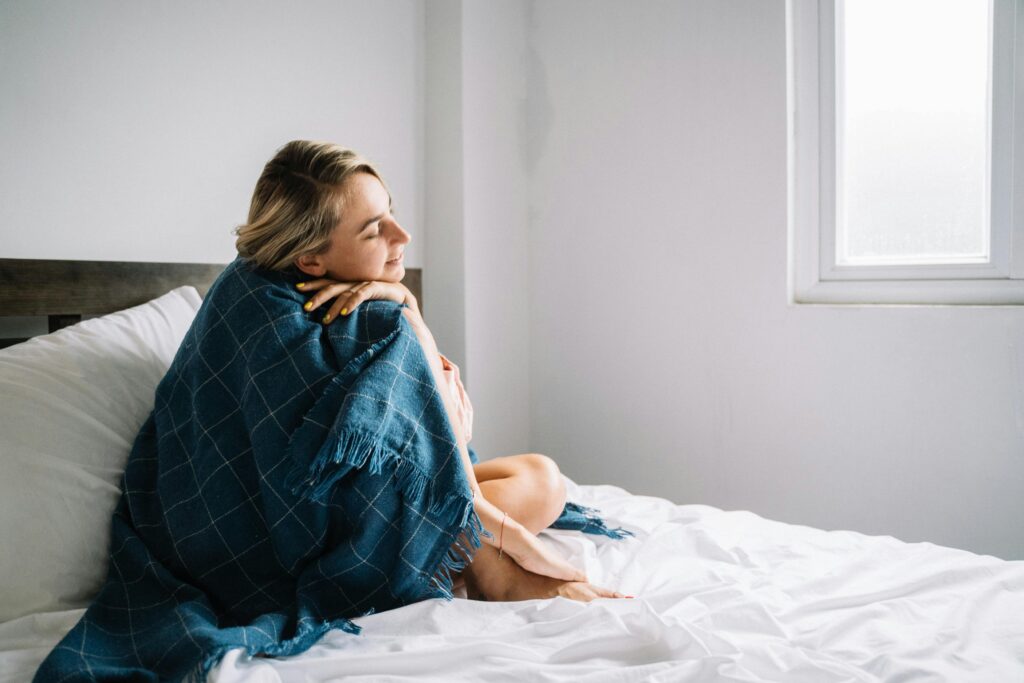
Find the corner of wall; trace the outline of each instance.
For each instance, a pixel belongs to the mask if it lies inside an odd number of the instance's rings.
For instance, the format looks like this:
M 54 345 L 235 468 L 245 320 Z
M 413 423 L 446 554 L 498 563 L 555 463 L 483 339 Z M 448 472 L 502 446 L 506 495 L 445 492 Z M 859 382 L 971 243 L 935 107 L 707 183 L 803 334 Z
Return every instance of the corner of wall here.
M 463 156 L 462 117 L 462 0 L 434 0 L 424 5 L 424 58 L 423 91 L 424 101 L 423 168 L 424 284 L 424 310 L 439 348 L 457 364 L 464 364 L 466 356 Z

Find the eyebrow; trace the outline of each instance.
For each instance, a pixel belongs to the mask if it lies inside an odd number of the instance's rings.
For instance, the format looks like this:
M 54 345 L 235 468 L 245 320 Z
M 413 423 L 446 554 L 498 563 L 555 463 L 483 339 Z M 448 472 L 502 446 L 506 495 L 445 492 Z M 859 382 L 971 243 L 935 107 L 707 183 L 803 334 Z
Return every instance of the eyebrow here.
M 357 233 L 357 235 L 363 232 L 371 225 L 376 222 L 381 220 L 386 214 L 382 213 L 367 220 L 362 226 Z
M 361 234 L 372 224 L 376 222 L 381 220 L 387 213 L 381 213 L 367 220 L 361 227 L 358 231 L 357 235 Z M 393 205 L 389 196 L 389 206 L 388 210 L 389 212 L 393 211 Z

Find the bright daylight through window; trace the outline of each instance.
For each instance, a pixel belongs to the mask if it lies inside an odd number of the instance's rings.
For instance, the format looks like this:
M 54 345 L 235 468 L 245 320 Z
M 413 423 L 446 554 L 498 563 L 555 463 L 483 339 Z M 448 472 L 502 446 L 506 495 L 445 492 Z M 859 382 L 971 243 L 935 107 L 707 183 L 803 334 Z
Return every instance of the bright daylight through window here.
M 841 264 L 928 263 L 975 263 L 988 261 L 990 73 L 989 1 L 975 0 L 893 2 L 889 0 L 854 0 L 841 3 L 836 23 L 841 35 L 836 52 L 837 146 L 837 262 Z
M 1024 303 L 1024 202 L 1023 115 L 1024 99 L 1015 89 L 1014 71 L 1024 61 L 1020 26 L 1024 21 L 1024 0 L 789 0 L 791 289 L 795 303 L 890 303 L 993 304 Z

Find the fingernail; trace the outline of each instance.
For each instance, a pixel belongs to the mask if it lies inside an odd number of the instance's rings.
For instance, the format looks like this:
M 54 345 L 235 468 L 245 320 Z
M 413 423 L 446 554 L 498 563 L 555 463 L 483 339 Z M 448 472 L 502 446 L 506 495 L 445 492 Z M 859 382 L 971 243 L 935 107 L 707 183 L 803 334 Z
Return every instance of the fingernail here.
M 296 284 L 296 287 L 300 289 L 304 288 L 306 285 L 306 283 L 302 282 L 304 283 L 300 283 Z
M 332 315 L 328 314 L 326 315 L 325 315 L 323 319 L 323 323 L 328 323 L 330 320 Z
M 343 308 L 342 310 L 341 308 L 341 315 L 347 315 L 348 310 L 347 308 Z
M 625 598 L 629 598 L 632 599 L 636 597 L 631 595 L 630 595 L 626 595 Z
M 312 301 L 310 301 L 304 304 L 304 309 L 308 311 L 309 310 L 311 310 L 312 306 Z

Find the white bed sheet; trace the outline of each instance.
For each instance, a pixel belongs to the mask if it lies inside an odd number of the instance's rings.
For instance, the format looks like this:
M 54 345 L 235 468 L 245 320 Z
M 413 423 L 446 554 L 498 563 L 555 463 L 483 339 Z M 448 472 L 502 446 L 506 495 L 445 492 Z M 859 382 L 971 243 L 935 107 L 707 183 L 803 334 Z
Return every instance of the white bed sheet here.
M 745 511 L 728 512 L 701 505 L 676 505 L 664 499 L 632 495 L 613 486 L 578 486 L 569 481 L 570 499 L 600 508 L 610 522 L 633 530 L 637 537 L 620 541 L 565 531 L 547 531 L 544 535 L 598 584 L 637 596 L 634 600 L 600 600 L 586 605 L 562 599 L 508 603 L 433 600 L 358 619 L 364 630 L 358 637 L 334 631 L 301 657 L 275 659 L 248 658 L 239 650 L 230 652 L 208 679 L 217 683 L 341 681 L 809 681 L 1024 681 L 1024 564 L 934 545 L 774 522 Z M 74 625 L 83 610 L 28 616 L 0 625 L 0 682 L 26 681 L 59 638 Z

